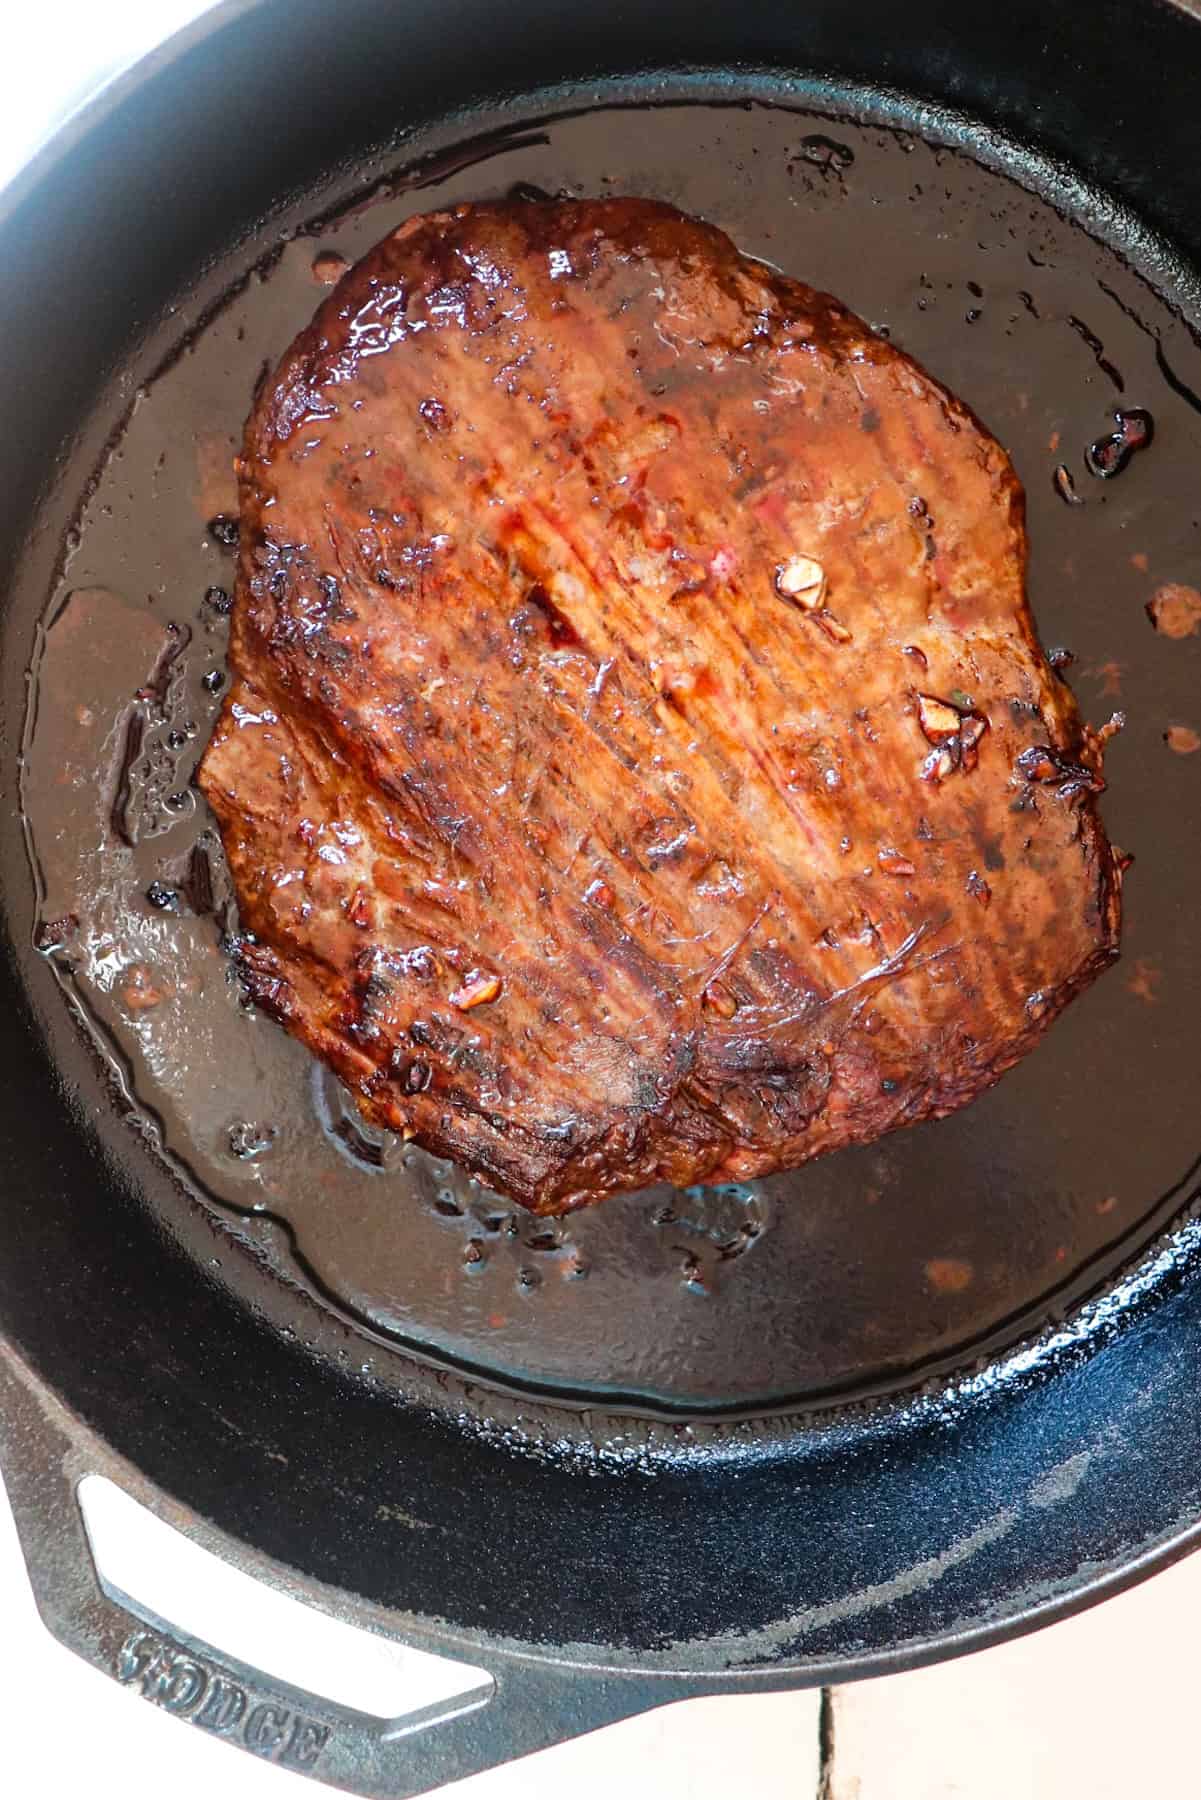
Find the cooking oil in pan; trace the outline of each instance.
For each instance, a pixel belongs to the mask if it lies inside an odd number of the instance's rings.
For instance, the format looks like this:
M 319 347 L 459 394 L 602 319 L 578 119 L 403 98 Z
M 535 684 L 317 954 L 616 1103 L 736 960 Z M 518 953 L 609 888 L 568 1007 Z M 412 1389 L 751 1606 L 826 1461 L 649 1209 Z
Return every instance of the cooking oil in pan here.
M 768 106 L 677 105 L 551 119 L 431 158 L 360 196 L 328 196 L 295 213 L 255 272 L 231 267 L 228 299 L 145 380 L 80 515 L 74 546 L 41 628 L 32 674 L 22 790 L 41 909 L 38 939 L 166 1155 L 233 1235 L 367 1330 L 504 1380 L 688 1409 L 764 1406 L 907 1384 L 1014 1337 L 1091 1284 L 1188 1193 L 1195 1156 L 1194 1026 L 1201 989 L 1201 941 L 1179 929 L 1194 903 L 1180 834 L 1195 827 L 1201 770 L 1201 632 L 1201 526 L 1193 476 L 1201 446 L 1201 352 L 1187 327 L 1122 259 L 1008 178 L 905 133 Z M 713 220 L 747 251 L 838 295 L 966 399 L 1012 452 L 1029 497 L 1032 602 L 1046 644 L 1071 648 L 1080 703 L 1097 722 L 1121 706 L 1129 726 L 1111 752 L 1105 814 L 1112 837 L 1134 853 L 1123 962 L 1077 1002 L 1035 1054 L 965 1112 L 760 1183 L 623 1196 L 564 1221 L 535 1219 L 447 1165 L 366 1124 L 337 1082 L 244 1000 L 224 947 L 237 919 L 217 834 L 191 779 L 221 702 L 237 521 L 231 462 L 252 390 L 348 263 L 413 211 L 510 193 L 652 193 Z

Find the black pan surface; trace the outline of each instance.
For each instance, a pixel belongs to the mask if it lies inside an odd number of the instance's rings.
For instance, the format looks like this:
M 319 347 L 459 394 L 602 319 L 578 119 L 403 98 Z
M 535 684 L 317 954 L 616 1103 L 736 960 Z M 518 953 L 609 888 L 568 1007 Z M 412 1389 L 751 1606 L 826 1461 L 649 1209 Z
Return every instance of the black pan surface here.
M 86 143 L 9 202 L 1 364 L 8 392 L 38 392 L 30 434 L 4 446 L 5 909 L 11 944 L 2 1125 L 11 1176 L 0 1217 L 0 1323 L 53 1387 L 160 1487 L 270 1556 L 383 1605 L 549 1651 L 711 1671 L 789 1665 L 815 1678 L 966 1641 L 1104 1582 L 1196 1519 L 1200 1412 L 1188 1374 L 1201 1329 L 1193 1272 L 1201 945 L 1195 922 L 1201 753 L 1201 638 L 1157 633 L 1145 610 L 1158 591 L 1201 586 L 1201 300 L 1195 280 L 1201 176 L 1183 153 L 1195 27 L 1174 7 L 1104 5 L 1086 66 L 1065 25 L 1020 5 L 994 26 L 933 5 L 897 17 L 861 6 L 857 35 L 820 5 L 799 18 L 765 4 L 703 21 L 689 11 L 487 14 L 488 69 L 458 45 L 480 31 L 470 4 L 422 14 L 363 3 L 340 9 L 239 7 L 88 123 Z M 568 1223 L 533 1221 L 434 1161 L 369 1131 L 294 1045 L 242 1008 L 219 947 L 229 916 L 219 849 L 190 777 L 219 701 L 228 556 L 207 522 L 233 505 L 227 463 L 256 378 L 317 305 L 321 256 L 354 257 L 411 212 L 516 186 L 655 194 L 715 221 L 749 251 L 841 296 L 961 394 L 1012 451 L 1030 498 L 1032 600 L 1045 643 L 1075 650 L 1074 686 L 1093 720 L 1125 710 L 1104 811 L 1112 836 L 1133 853 L 1123 962 L 1071 1009 L 1034 1056 L 965 1113 L 760 1184 L 623 1197 Z M 1112 481 L 1088 474 L 1083 456 L 1121 406 L 1150 410 L 1155 441 Z M 1137 133 L 1138 68 L 1154 71 L 1155 141 Z

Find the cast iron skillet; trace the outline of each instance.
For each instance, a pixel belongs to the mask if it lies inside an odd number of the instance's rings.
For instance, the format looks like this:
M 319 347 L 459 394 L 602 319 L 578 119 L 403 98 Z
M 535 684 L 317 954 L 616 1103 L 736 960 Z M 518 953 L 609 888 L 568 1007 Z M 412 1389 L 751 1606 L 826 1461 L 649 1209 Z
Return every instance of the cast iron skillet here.
M 2 437 L 4 963 L 0 1286 L 3 1463 L 43 1615 L 64 1642 L 197 1725 L 364 1795 L 405 1795 L 686 1694 L 845 1681 L 977 1647 L 1102 1597 L 1192 1546 L 1201 1516 L 1201 1228 L 1188 1215 L 1196 1187 L 1197 783 L 1201 760 L 1170 754 L 1163 731 L 1201 721 L 1201 640 L 1156 637 L 1143 612 L 1157 585 L 1201 577 L 1194 471 L 1201 437 L 1201 168 L 1194 153 L 1199 24 L 1191 7 L 1123 0 L 1083 8 L 832 5 L 510 5 L 261 0 L 219 7 L 74 119 L 0 202 Z M 1131 726 L 1111 754 L 1110 829 L 1136 853 L 1124 964 L 1074 1008 L 1032 1060 L 968 1113 L 728 1204 L 772 1230 L 736 1261 L 703 1195 L 612 1201 L 586 1226 L 600 1300 L 550 1301 L 524 1267 L 565 1247 L 527 1244 L 489 1264 L 508 1294 L 494 1347 L 468 1302 L 392 1315 L 300 1192 L 249 1219 L 167 1163 L 135 1088 L 83 1027 L 31 873 L 22 810 L 38 741 L 25 704 L 43 617 L 77 583 L 77 536 L 132 436 L 128 408 L 229 326 L 275 332 L 301 299 L 257 263 L 272 244 L 370 243 L 404 210 L 516 181 L 663 192 L 848 300 L 948 379 L 1012 447 L 1030 494 L 1035 610 L 1048 641 L 1077 638 L 1080 697 L 1095 716 L 1119 683 Z M 95 1577 L 74 1493 L 87 1472 L 102 1471 L 236 1563 L 332 1612 L 485 1668 L 492 1686 L 398 1725 L 298 1694 L 139 1614 Z M 1123 400 L 1156 413 L 1156 445 L 1111 488 L 1084 474 L 1080 452 Z M 175 546 L 174 504 L 130 450 L 126 572 L 143 572 L 148 537 Z M 211 543 L 162 551 L 162 602 L 192 617 Z M 206 386 L 224 421 L 245 411 L 247 380 L 232 349 L 229 381 Z M 402 1208 L 376 1227 L 368 1260 L 411 1230 Z M 459 1197 L 441 1213 L 482 1222 L 486 1200 Z M 1085 504 L 1070 507 L 1052 483 L 1062 460 Z M 377 215 L 344 212 L 388 175 Z M 204 426 L 206 397 L 175 433 Z

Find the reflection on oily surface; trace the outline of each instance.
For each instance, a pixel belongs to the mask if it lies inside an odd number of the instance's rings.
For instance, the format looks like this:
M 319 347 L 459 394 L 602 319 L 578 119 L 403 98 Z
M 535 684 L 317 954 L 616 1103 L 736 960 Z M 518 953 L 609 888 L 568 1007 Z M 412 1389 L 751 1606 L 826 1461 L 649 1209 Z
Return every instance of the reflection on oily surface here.
M 1201 359 L 1187 331 L 1120 259 L 1001 177 L 909 138 L 764 108 L 749 112 L 696 106 L 561 121 L 417 192 L 395 192 L 287 244 L 143 394 L 80 522 L 81 540 L 48 611 L 36 674 L 24 793 L 43 885 L 41 943 L 124 1061 L 130 1085 L 197 1186 L 228 1207 L 287 1221 L 263 1239 L 286 1278 L 300 1261 L 333 1300 L 376 1328 L 505 1377 L 687 1405 L 745 1405 L 889 1383 L 953 1360 L 957 1348 L 1037 1322 L 1084 1268 L 1098 1269 L 1178 1185 L 1196 1156 L 1193 1030 L 1201 968 L 1182 926 L 1193 904 L 1181 835 L 1196 806 L 1201 760 L 1175 750 L 1164 734 L 1199 729 L 1201 636 L 1182 628 L 1201 579 L 1193 474 L 1201 435 Z M 231 459 L 255 380 L 311 313 L 333 258 L 355 259 L 401 218 L 439 203 L 503 194 L 520 181 L 548 191 L 653 193 L 714 220 L 744 249 L 837 294 L 963 396 L 1011 452 L 1028 493 L 1031 599 L 1044 643 L 1076 653 L 1069 679 L 1094 722 L 1121 706 L 1129 725 L 1111 749 L 1104 815 L 1113 840 L 1133 852 L 1122 963 L 1069 1011 L 1033 1056 L 963 1114 L 756 1184 L 621 1197 L 569 1221 L 535 1220 L 357 1118 L 346 1099 L 277 1028 L 244 1007 L 220 941 L 233 922 L 219 845 L 191 778 L 221 699 L 231 560 L 222 519 L 234 513 Z M 1116 430 L 1116 409 L 1150 412 L 1154 438 L 1109 479 L 1089 473 L 1084 454 Z M 1061 466 L 1079 504 L 1064 503 Z

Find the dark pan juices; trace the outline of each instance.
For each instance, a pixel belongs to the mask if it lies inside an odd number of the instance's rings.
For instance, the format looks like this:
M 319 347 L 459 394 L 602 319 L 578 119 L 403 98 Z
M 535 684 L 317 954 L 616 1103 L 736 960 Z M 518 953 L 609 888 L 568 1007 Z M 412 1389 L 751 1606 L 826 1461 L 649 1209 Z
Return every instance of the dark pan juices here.
M 1193 1197 L 1197 1160 L 1195 1019 L 1201 994 L 1201 945 L 1182 929 L 1195 904 L 1180 844 L 1195 831 L 1201 763 L 1164 734 L 1201 731 L 1201 632 L 1189 628 L 1189 598 L 1201 585 L 1201 509 L 1194 476 L 1201 445 L 1201 354 L 1189 329 L 1118 255 L 1005 177 L 907 134 L 770 107 L 687 105 L 588 113 L 477 142 L 380 185 L 363 200 L 315 200 L 249 275 L 231 266 L 229 296 L 139 393 L 79 519 L 78 538 L 44 619 L 31 685 L 23 792 L 40 893 L 40 940 L 177 1169 L 246 1245 L 365 1328 L 504 1382 L 690 1411 L 745 1410 L 893 1388 L 963 1364 L 1062 1311 Z M 313 312 L 325 283 L 414 211 L 512 192 L 656 195 L 723 227 L 743 250 L 834 294 L 901 345 L 973 408 L 1011 453 L 1029 496 L 1031 604 L 1045 644 L 1076 653 L 1069 679 L 1094 724 L 1121 708 L 1129 723 L 1109 751 L 1105 825 L 1137 861 L 1127 880 L 1123 961 L 1070 1009 L 1031 1057 L 964 1113 L 754 1184 L 619 1197 L 567 1222 L 533 1218 L 360 1119 L 348 1099 L 296 1044 L 244 1005 L 221 942 L 235 924 L 220 845 L 191 779 L 221 700 L 235 502 L 230 464 L 255 384 Z M 1156 603 L 1180 632 L 1152 628 Z

